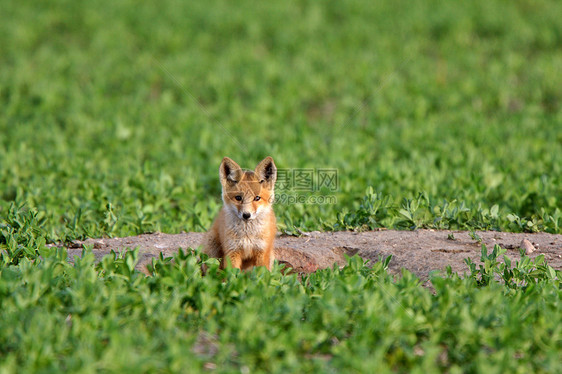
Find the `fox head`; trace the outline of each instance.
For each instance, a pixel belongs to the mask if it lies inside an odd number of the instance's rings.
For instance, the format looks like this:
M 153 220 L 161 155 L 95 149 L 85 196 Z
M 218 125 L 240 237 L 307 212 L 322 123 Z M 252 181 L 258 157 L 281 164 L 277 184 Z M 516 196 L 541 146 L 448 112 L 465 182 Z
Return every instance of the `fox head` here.
M 225 157 L 222 161 L 219 170 L 220 179 L 222 187 L 222 198 L 226 208 L 239 218 L 248 221 L 258 218 L 263 213 L 269 210 L 274 198 L 274 188 L 277 175 L 277 169 L 272 158 L 268 156 L 258 164 L 254 171 L 244 170 L 232 159 Z

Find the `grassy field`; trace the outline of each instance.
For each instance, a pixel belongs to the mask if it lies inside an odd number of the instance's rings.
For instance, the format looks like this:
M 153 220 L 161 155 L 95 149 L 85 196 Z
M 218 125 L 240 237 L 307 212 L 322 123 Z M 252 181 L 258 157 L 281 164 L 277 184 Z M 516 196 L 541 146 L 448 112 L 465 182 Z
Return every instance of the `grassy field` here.
M 521 373 L 560 372 L 562 347 L 561 272 L 527 258 L 512 267 L 497 264 L 498 251 L 487 256 L 481 269 L 475 267 L 464 280 L 453 274 L 433 277 L 434 295 L 406 270 L 398 281 L 385 272 L 386 261 L 367 268 L 358 257 L 351 259 L 345 268 L 323 270 L 299 279 L 294 275 L 282 275 L 277 267 L 270 273 L 263 268 L 247 273 L 217 272 L 218 263 L 213 259 L 208 276 L 202 277 L 196 257 L 179 252 L 173 263 L 168 260 L 156 260 L 150 277 L 134 271 L 135 253 L 130 251 L 123 259 L 107 257 L 95 268 L 93 254 L 87 253 L 73 267 L 67 263 L 65 251 L 49 255 L 37 265 L 24 258 L 19 266 L 0 268 L 0 371 L 4 373 L 63 372 L 98 373 L 194 373 L 198 372 L 243 373 L 407 372 L 412 373 L 444 372 Z M 500 276 L 506 284 L 494 281 Z
M 0 107 L 0 209 L 5 216 L 12 201 L 36 209 L 49 240 L 136 234 L 156 230 L 167 232 L 206 230 L 220 205 L 218 165 L 226 154 L 251 169 L 266 155 L 272 155 L 280 169 L 337 169 L 339 181 L 336 191 L 287 192 L 291 194 L 336 196 L 336 204 L 277 204 L 280 228 L 288 232 L 381 226 L 405 228 L 423 227 L 562 232 L 561 198 L 562 194 L 562 47 L 562 5 L 555 1 L 405 2 L 358 2 L 269 4 L 214 2 L 207 4 L 173 1 L 159 3 L 137 2 L 24 1 L 4 3 L 0 15 Z
M 201 278 L 194 256 L 179 254 L 174 263 L 161 259 L 150 278 L 133 271 L 134 253 L 123 259 L 107 258 L 96 267 L 90 254 L 73 266 L 67 262 L 64 253 L 46 249 L 45 243 L 93 237 L 133 235 L 157 230 L 171 233 L 206 230 L 220 207 L 219 162 L 227 155 L 249 169 L 268 154 L 293 179 L 276 190 L 281 199 L 275 207 L 280 230 L 290 234 L 305 230 L 448 228 L 562 233 L 562 1 L 417 1 L 260 2 L 116 1 L 2 1 L 0 16 L 0 372 L 326 372 L 379 370 L 405 372 L 557 372 L 562 349 L 560 273 L 541 263 L 522 262 L 509 271 L 484 256 L 485 268 L 471 268 L 463 281 L 453 274 L 433 277 L 433 294 L 406 272 L 401 280 L 392 280 L 381 262 L 371 270 L 354 258 L 344 270 L 327 270 L 303 279 L 259 270 L 243 275 L 230 271 Z M 327 170 L 337 174 L 337 183 L 323 186 L 319 177 Z

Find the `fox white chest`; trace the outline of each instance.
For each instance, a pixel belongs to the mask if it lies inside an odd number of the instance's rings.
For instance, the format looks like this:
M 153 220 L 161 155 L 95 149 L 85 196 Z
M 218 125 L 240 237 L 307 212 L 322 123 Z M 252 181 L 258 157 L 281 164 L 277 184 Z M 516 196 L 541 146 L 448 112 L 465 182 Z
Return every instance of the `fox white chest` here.
M 252 252 L 265 250 L 267 245 L 266 241 L 263 237 L 266 229 L 266 221 L 259 219 L 245 222 L 235 217 L 228 217 L 233 220 L 230 222 L 228 232 L 224 239 L 223 244 L 226 253 L 236 251 L 242 253 L 244 258 L 252 256 Z
M 227 240 L 225 244 L 226 252 L 232 252 L 236 251 L 241 253 L 243 258 L 251 257 L 254 251 L 263 251 L 266 246 L 265 240 L 257 237 L 253 237 L 243 236 L 244 237 L 234 238 Z

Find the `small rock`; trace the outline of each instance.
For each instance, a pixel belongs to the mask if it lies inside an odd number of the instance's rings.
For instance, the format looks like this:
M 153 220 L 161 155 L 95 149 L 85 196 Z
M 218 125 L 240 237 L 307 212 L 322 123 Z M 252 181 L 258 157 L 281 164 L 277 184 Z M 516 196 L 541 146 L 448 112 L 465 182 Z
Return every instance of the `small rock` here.
M 415 356 L 423 356 L 425 353 L 425 351 L 418 345 L 417 344 L 414 348 L 413 352 Z
M 533 245 L 529 240 L 525 239 L 523 239 L 519 247 L 525 250 L 525 254 L 528 255 L 534 252 L 535 251 L 535 247 Z
M 218 367 L 217 366 L 215 363 L 211 362 L 207 362 L 203 365 L 206 370 L 214 370 Z

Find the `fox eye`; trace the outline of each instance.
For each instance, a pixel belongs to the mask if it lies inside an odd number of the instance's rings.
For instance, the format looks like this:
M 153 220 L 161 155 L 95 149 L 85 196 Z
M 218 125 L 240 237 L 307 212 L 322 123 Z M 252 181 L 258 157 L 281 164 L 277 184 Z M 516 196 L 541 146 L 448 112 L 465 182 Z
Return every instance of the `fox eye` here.
M 235 199 L 238 201 L 242 201 L 242 196 L 241 195 L 237 195 L 236 197 L 235 195 Z
M 254 199 L 254 201 L 258 201 L 262 198 L 260 196 L 256 196 Z

